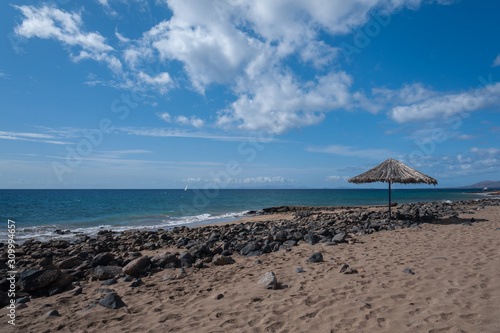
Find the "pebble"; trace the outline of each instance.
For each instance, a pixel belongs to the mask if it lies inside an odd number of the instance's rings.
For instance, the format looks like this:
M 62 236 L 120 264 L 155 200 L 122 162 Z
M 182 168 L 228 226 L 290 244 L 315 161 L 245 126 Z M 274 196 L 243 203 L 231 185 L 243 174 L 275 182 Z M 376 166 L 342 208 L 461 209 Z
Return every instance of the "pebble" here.
M 52 310 L 48 312 L 47 312 L 46 316 L 61 316 L 58 311 L 54 309 L 55 310 Z
M 319 252 L 314 252 L 306 261 L 306 262 L 315 263 L 323 262 L 323 257 L 321 253 Z
M 132 282 L 129 286 L 130 287 L 138 287 L 143 284 L 143 283 L 141 279 L 137 279 L 137 280 Z
M 20 304 L 29 302 L 31 301 L 29 297 L 20 297 L 22 298 L 18 298 L 16 301 L 16 303 Z
M 126 305 L 122 300 L 120 296 L 115 293 L 111 293 L 107 295 L 103 299 L 99 300 L 99 304 L 104 307 L 112 309 L 118 309 L 126 306 Z
M 112 285 L 117 283 L 117 280 L 114 278 L 110 278 L 112 279 L 109 279 L 101 283 L 101 285 Z
M 349 267 L 349 265 L 348 264 L 344 264 L 341 268 L 339 272 L 340 273 L 344 273 Z
M 300 268 L 296 268 L 295 271 L 297 273 L 302 273 L 306 272 L 306 271 L 299 267 Z
M 406 268 L 405 270 L 404 268 L 404 272 L 409 274 L 414 275 L 415 274 L 410 268 Z

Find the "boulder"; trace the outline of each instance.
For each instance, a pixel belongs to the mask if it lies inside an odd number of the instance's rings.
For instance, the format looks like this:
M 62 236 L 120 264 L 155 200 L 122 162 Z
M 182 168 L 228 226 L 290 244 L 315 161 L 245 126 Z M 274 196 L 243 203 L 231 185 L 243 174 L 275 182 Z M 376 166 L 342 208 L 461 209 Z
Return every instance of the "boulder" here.
M 95 256 L 92 261 L 91 264 L 92 267 L 103 266 L 105 266 L 114 259 L 114 255 L 108 252 L 103 252 L 105 253 L 100 253 Z
M 147 257 L 141 257 L 132 261 L 125 266 L 122 270 L 125 274 L 133 276 L 139 275 L 143 270 L 149 266 L 151 262 L 149 258 Z
M 155 256 L 151 258 L 151 262 L 155 267 L 159 267 L 164 268 L 170 263 L 174 263 L 178 260 L 176 256 L 172 253 L 166 252 L 166 253 Z
M 93 269 L 92 274 L 93 277 L 99 280 L 106 280 L 114 277 L 122 273 L 122 268 L 119 266 L 98 266 Z
M 27 291 L 31 291 L 39 289 L 47 286 L 58 279 L 61 274 L 61 270 L 54 270 L 45 269 L 41 270 L 30 270 L 20 273 L 20 285 L 23 290 Z
M 220 255 L 215 255 L 212 260 L 212 263 L 217 266 L 219 266 L 231 264 L 235 263 L 235 261 L 232 257 Z
M 314 252 L 306 261 L 306 262 L 315 263 L 323 262 L 323 257 L 321 253 L 319 252 Z
M 318 236 L 311 233 L 306 233 L 308 234 L 304 235 L 304 241 L 311 245 L 315 245 L 318 242 L 319 238 Z
M 241 249 L 240 252 L 241 255 L 246 255 L 251 252 L 259 249 L 259 246 L 255 243 L 249 243 Z
M 80 257 L 76 256 L 64 260 L 58 264 L 58 267 L 61 269 L 70 269 L 75 267 L 81 265 L 83 261 Z
M 338 233 L 333 237 L 331 241 L 334 242 L 339 243 L 344 242 L 346 237 L 346 233 L 344 232 L 340 232 Z
M 104 297 L 103 299 L 99 300 L 99 304 L 104 307 L 111 309 L 118 309 L 126 306 L 126 305 L 122 300 L 120 296 L 115 293 L 111 293 Z

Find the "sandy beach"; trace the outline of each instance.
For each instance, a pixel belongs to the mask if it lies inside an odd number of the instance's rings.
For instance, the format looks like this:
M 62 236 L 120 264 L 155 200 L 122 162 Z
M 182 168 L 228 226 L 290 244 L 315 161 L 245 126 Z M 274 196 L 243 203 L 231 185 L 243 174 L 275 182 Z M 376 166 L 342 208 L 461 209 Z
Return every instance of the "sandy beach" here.
M 32 297 L 30 302 L 16 310 L 16 326 L 7 325 L 7 308 L 1 308 L 2 331 L 35 332 L 386 332 L 500 332 L 500 206 L 473 207 L 474 213 L 423 223 L 416 227 L 353 236 L 350 240 L 331 247 L 319 242 L 313 246 L 303 242 L 288 249 L 250 257 L 234 254 L 235 263 L 221 266 L 208 263 L 206 268 L 185 268 L 186 273 L 181 274 L 181 268 L 166 268 L 141 277 L 140 286 L 134 287 L 120 279 L 114 285 L 102 286 L 103 281 L 85 277 L 73 285 L 82 287 L 82 293 L 75 293 L 73 288 L 50 297 Z M 118 294 L 126 306 L 116 309 L 107 308 L 95 303 L 111 292 Z M 257 282 L 269 271 L 274 272 L 282 288 L 268 289 Z M 292 213 L 278 215 L 264 215 L 246 219 L 241 222 L 294 218 Z M 163 248 L 141 252 L 142 256 L 181 252 L 178 248 Z M 323 262 L 305 262 L 315 251 L 322 254 Z M 57 310 L 59 315 L 46 315 L 50 310 Z

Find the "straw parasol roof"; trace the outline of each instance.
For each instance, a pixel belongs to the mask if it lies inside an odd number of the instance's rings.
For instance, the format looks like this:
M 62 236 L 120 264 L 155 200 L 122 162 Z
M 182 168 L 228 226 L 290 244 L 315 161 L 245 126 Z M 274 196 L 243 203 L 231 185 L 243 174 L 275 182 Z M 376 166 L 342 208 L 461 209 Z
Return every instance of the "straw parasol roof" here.
M 373 168 L 355 177 L 348 179 L 348 182 L 355 183 L 385 182 L 389 184 L 389 193 L 388 216 L 389 221 L 391 217 L 391 184 L 396 182 L 406 184 L 424 183 L 437 185 L 437 180 L 422 173 L 394 159 L 387 159 L 387 160 Z
M 369 183 L 376 182 L 399 183 L 407 184 L 424 183 L 437 185 L 437 180 L 422 173 L 394 159 L 387 159 L 387 160 L 375 167 L 355 177 L 349 179 L 348 182 L 355 183 Z

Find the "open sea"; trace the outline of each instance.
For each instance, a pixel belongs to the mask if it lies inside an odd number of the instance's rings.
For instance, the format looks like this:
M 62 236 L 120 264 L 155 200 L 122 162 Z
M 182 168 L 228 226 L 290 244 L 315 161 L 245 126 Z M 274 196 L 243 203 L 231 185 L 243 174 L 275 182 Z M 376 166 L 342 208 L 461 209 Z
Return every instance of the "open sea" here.
M 387 204 L 388 191 L 383 189 L 288 189 L 284 190 L 272 189 L 233 190 L 229 189 L 204 191 L 206 190 L 182 190 L 0 190 L 0 243 L 7 240 L 7 219 L 15 221 L 17 242 L 22 242 L 30 238 L 45 240 L 57 238 L 74 238 L 76 234 L 94 235 L 101 229 L 110 229 L 118 232 L 132 229 L 151 230 L 186 225 L 198 225 L 236 220 L 242 217 L 246 212 L 274 206 L 287 205 L 333 206 L 352 205 L 374 205 Z M 466 190 L 444 189 L 392 189 L 392 201 L 400 203 L 439 201 L 453 201 L 485 198 L 484 195 L 472 193 Z M 72 232 L 62 235 L 55 233 L 57 229 Z

